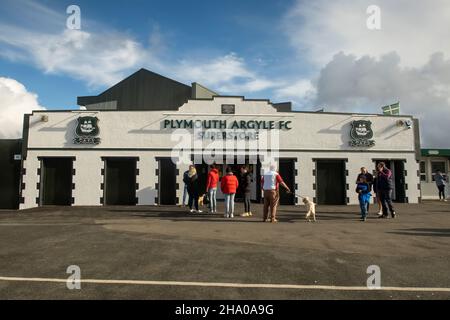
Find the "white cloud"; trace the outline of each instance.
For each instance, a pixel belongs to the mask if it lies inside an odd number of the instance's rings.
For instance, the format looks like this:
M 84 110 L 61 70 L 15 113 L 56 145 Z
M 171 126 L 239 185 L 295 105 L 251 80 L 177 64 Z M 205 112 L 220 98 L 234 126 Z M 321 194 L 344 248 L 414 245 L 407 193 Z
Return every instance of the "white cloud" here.
M 366 55 L 378 57 L 388 52 L 395 51 L 401 56 L 401 63 L 406 66 L 419 66 L 424 64 L 432 54 L 438 51 L 450 53 L 450 29 L 448 23 L 450 19 L 450 6 L 448 0 L 419 1 L 401 0 L 380 0 L 376 1 L 370 0 L 339 0 L 335 1 L 321 0 L 313 1 L 298 1 L 285 17 L 283 25 L 290 42 L 302 57 L 307 58 L 321 67 L 332 59 L 333 55 L 341 51 L 348 54 L 353 54 L 359 57 Z M 366 21 L 369 16 L 366 12 L 367 7 L 374 4 L 381 8 L 381 30 L 369 30 L 366 25 Z
M 381 113 L 380 107 L 400 100 L 402 113 L 411 114 L 421 119 L 422 145 L 430 147 L 448 147 L 446 133 L 450 118 L 450 40 L 450 29 L 447 24 L 450 19 L 450 7 L 448 0 L 418 1 L 400 0 L 396 1 L 384 0 L 373 1 L 369 0 L 354 1 L 350 0 L 326 1 L 327 0 L 305 1 L 299 0 L 284 18 L 283 25 L 285 33 L 296 52 L 299 60 L 312 64 L 320 75 L 314 83 L 316 87 L 316 97 L 312 101 L 312 105 L 324 106 L 327 111 Z M 381 8 L 381 30 L 369 30 L 366 25 L 368 6 L 375 4 Z
M 293 102 L 297 108 L 300 107 L 304 109 L 313 107 L 315 96 L 316 98 L 316 88 L 312 81 L 305 79 L 301 79 L 294 82 L 283 86 L 279 88 L 274 91 L 275 98 L 284 101 L 288 100 Z
M 70 30 L 66 28 L 66 20 L 68 16 L 64 10 L 58 11 L 38 2 L 29 0 L 15 0 L 5 3 L 5 13 L 8 18 L 0 24 L 0 56 L 15 62 L 19 61 L 25 63 L 30 64 L 46 73 L 64 75 L 84 81 L 89 87 L 95 88 L 112 85 L 121 79 L 144 61 L 152 62 L 152 56 L 149 51 L 137 41 L 127 34 L 114 31 L 88 19 L 82 9 L 81 24 L 82 30 Z M 96 31 L 91 33 L 88 28 Z
M 433 54 L 427 63 L 418 68 L 407 68 L 402 66 L 400 58 L 396 53 L 387 54 L 378 59 L 366 55 L 360 58 L 350 55 L 339 53 L 321 70 L 317 85 L 317 102 L 325 107 L 326 111 L 347 111 L 381 113 L 381 106 L 400 101 L 401 110 L 402 114 L 411 114 L 419 118 L 423 146 L 433 147 L 448 147 L 448 135 L 450 124 L 450 60 L 445 58 L 442 53 Z
M 142 67 L 146 67 L 152 70 L 188 83 L 195 81 L 210 87 L 214 90 L 225 93 L 242 93 L 262 91 L 274 86 L 273 82 L 251 71 L 244 60 L 234 53 L 226 54 L 221 56 L 201 59 L 189 58 L 174 63 L 166 60 L 159 54 L 167 49 L 158 28 L 155 28 L 151 34 L 148 47 L 144 46 L 127 35 L 113 32 L 103 33 L 95 33 L 82 30 L 65 30 L 58 34 L 52 34 L 26 30 L 18 27 L 6 25 L 0 25 L 0 55 L 13 61 L 20 60 L 31 64 L 50 74 L 61 74 L 85 81 L 89 87 L 94 88 L 113 85 L 131 73 Z
M 242 94 L 248 92 L 255 92 L 264 90 L 276 86 L 275 82 L 264 78 L 249 69 L 244 59 L 233 53 L 203 61 L 184 60 L 177 64 L 165 70 L 168 74 L 173 74 L 176 78 L 188 81 L 195 81 L 210 87 L 214 90 L 224 93 Z
M 8 47 L 3 50 L 8 50 L 11 57 L 11 50 L 16 50 L 17 56 L 27 60 L 45 72 L 53 74 L 65 74 L 77 79 L 84 80 L 89 86 L 94 87 L 114 84 L 122 79 L 126 72 L 146 60 L 150 60 L 151 56 L 139 43 L 124 35 L 114 33 L 98 34 L 80 30 L 65 30 L 58 34 L 49 34 L 26 30 L 20 28 L 1 25 L 0 30 L 0 42 Z
M 128 34 L 120 33 L 87 19 L 82 11 L 82 30 L 69 30 L 64 27 L 67 16 L 41 4 L 27 0 L 21 0 L 17 2 L 11 2 L 7 7 L 13 15 L 12 9 L 20 7 L 25 12 L 33 12 L 31 19 L 24 19 L 28 26 L 24 27 L 9 23 L 0 23 L 0 56 L 15 62 L 20 61 L 31 64 L 49 74 L 60 74 L 84 81 L 93 89 L 113 85 L 131 73 L 142 67 L 146 68 L 187 83 L 195 81 L 211 87 L 211 89 L 226 93 L 241 93 L 262 91 L 275 85 L 271 81 L 251 71 L 244 60 L 234 53 L 197 59 L 189 56 L 178 62 L 169 61 L 165 54 L 167 50 L 167 44 L 158 24 L 154 25 L 149 35 L 147 44 L 140 43 Z M 22 21 L 24 17 L 18 16 L 17 20 Z
M 28 91 L 22 83 L 10 78 L 0 77 L 0 99 L 1 103 L 0 114 L 0 138 L 20 138 L 22 133 L 23 119 L 23 115 L 26 113 L 31 113 L 32 110 L 41 110 L 45 108 L 38 104 L 37 95 Z

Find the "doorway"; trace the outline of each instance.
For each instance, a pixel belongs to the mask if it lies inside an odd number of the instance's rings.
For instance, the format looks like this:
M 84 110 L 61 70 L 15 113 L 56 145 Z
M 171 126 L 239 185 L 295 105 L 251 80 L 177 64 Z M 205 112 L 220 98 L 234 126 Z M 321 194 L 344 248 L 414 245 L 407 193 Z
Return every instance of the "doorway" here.
M 173 162 L 171 158 L 159 158 L 159 167 L 158 171 L 159 175 L 158 188 L 158 201 L 160 205 L 177 205 L 176 192 L 176 166 Z
M 221 190 L 220 183 L 222 176 L 226 175 L 226 168 L 230 166 L 233 172 L 239 180 L 241 175 L 240 170 L 241 166 L 247 166 L 248 170 L 252 177 L 251 192 L 251 200 L 259 202 L 261 198 L 261 193 L 257 191 L 260 190 L 261 168 L 261 164 L 258 158 L 256 163 L 251 162 L 247 156 L 245 159 L 245 163 L 241 164 L 237 164 L 237 158 L 234 159 L 233 163 L 217 164 L 216 162 L 216 168 L 219 174 L 219 179 L 217 193 L 217 200 L 224 200 L 224 195 Z M 207 177 L 209 170 L 209 165 L 204 162 L 200 164 L 195 164 L 198 176 L 200 188 L 200 192 L 206 192 L 206 187 Z M 236 201 L 243 201 L 244 196 L 242 188 L 238 188 L 235 198 Z
M 293 192 L 295 191 L 295 159 L 279 159 L 279 173 L 283 179 L 285 183 L 290 189 Z M 295 205 L 295 197 L 294 193 L 290 193 L 289 194 L 281 187 L 279 192 L 280 196 L 280 201 L 279 199 L 281 205 Z
M 14 140 L 0 139 L 0 209 L 19 209 L 19 198 L 21 173 L 21 140 Z M 20 156 L 20 159 L 15 157 Z
M 241 180 L 241 167 L 247 167 L 247 170 L 251 177 L 251 199 L 256 200 L 253 190 L 257 188 L 255 187 L 256 183 L 256 175 L 257 177 L 256 169 L 256 165 L 249 163 L 247 159 L 245 164 L 237 164 L 235 163 L 223 166 L 220 170 L 222 170 L 222 175 L 226 175 L 226 167 L 230 167 L 233 173 L 237 178 L 239 182 L 238 187 L 236 191 L 235 200 L 239 202 L 244 201 L 245 192 L 243 184 Z
M 333 205 L 342 205 L 346 204 L 346 185 L 345 164 L 345 160 L 332 160 L 325 159 L 323 160 L 316 160 L 316 195 L 318 204 Z
M 106 205 L 136 205 L 136 170 L 137 158 L 105 158 L 105 172 L 104 195 Z
M 40 205 L 47 205 L 70 206 L 72 203 L 72 182 L 73 162 L 73 158 L 41 158 L 41 168 Z

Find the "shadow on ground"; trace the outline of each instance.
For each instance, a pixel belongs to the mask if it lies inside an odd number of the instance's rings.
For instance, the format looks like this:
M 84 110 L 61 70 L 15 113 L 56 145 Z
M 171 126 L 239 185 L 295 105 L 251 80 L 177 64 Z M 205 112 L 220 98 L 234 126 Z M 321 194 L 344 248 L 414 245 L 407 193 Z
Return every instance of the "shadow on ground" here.
M 389 232 L 389 233 L 402 235 L 419 236 L 443 237 L 450 237 L 450 229 L 429 228 L 414 228 L 412 229 L 402 229 L 401 231 Z

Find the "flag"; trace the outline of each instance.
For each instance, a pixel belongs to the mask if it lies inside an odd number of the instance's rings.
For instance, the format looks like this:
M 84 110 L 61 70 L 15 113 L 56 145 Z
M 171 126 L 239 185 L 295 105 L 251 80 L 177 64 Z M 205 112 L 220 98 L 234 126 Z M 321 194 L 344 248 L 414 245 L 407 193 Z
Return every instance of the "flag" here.
M 382 107 L 383 115 L 399 115 L 400 113 L 400 106 L 398 101 L 397 103 L 390 105 L 384 106 Z

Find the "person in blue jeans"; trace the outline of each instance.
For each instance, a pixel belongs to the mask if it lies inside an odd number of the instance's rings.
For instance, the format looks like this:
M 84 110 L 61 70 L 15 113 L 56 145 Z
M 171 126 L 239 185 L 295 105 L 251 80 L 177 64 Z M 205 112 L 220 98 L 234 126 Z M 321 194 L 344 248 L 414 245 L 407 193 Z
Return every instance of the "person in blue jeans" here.
M 366 221 L 366 219 L 368 211 L 368 206 L 370 202 L 371 198 L 371 189 L 369 184 L 365 176 L 361 175 L 359 178 L 359 181 L 356 188 L 356 192 L 358 193 L 358 198 L 360 206 L 361 212 L 361 217 L 360 221 Z
M 187 185 L 185 181 L 187 181 L 188 177 L 189 170 L 186 170 L 183 175 L 183 182 L 184 186 L 183 191 L 182 203 L 181 206 L 184 207 L 186 206 L 188 198 L 188 194 Z

